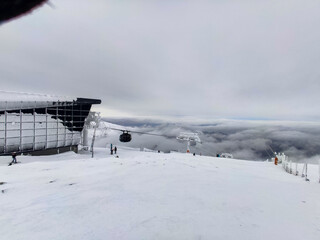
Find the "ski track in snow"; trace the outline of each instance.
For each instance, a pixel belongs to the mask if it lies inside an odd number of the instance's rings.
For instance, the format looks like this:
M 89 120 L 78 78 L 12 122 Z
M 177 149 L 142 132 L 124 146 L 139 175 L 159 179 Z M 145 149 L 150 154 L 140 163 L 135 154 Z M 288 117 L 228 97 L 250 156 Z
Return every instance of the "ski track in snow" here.
M 320 240 L 320 185 L 317 181 L 318 175 L 317 166 L 309 166 L 310 183 L 301 178 L 286 173 L 280 165 L 276 166 L 270 163 L 217 158 L 178 153 L 167 154 L 150 152 L 142 152 L 119 147 L 119 159 L 109 155 L 107 149 L 96 149 L 95 158 L 91 159 L 89 153 L 76 154 L 68 153 L 51 156 L 32 157 L 26 156 L 17 158 L 23 163 L 7 167 L 10 157 L 0 157 L 0 203 L 0 239 L 7 240 L 30 239 L 34 240 L 109 239 L 244 239 L 295 239 Z

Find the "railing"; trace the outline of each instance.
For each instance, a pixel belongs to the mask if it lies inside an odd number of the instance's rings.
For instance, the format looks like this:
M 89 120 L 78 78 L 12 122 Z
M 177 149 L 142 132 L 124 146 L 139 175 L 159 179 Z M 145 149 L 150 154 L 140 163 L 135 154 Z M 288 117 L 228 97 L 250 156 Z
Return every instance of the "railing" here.
M 294 162 L 291 160 L 290 161 L 287 155 L 282 161 L 282 166 L 285 171 L 290 174 L 292 174 L 296 176 L 300 176 L 306 180 L 304 181 L 310 181 L 310 179 L 308 177 L 308 165 L 310 165 L 310 164 L 306 162 L 302 163 Z M 318 162 L 318 166 L 319 170 L 318 173 L 319 175 L 318 180 L 320 184 L 320 159 Z M 300 170 L 302 164 L 302 168 L 301 172 L 299 172 L 299 168 Z

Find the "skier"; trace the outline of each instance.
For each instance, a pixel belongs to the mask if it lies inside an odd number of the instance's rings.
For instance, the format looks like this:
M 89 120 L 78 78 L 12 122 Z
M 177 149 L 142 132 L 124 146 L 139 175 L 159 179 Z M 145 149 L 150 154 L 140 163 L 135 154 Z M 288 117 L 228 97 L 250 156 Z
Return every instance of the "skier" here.
M 12 162 L 9 163 L 9 166 L 13 165 L 11 164 L 16 164 L 17 162 L 16 157 L 16 155 L 17 157 L 16 152 L 12 152 Z
M 114 145 L 110 144 L 110 152 L 112 156 L 113 154 L 113 146 Z
M 115 145 L 114 149 L 114 153 L 117 154 L 117 147 Z

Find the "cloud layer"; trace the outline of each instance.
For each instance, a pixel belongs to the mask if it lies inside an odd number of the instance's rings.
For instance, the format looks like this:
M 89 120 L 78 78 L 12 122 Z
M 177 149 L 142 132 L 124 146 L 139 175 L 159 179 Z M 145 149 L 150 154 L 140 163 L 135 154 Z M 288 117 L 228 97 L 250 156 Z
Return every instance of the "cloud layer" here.
M 242 121 L 220 120 L 212 122 L 208 124 L 172 123 L 166 123 L 159 121 L 151 121 L 132 119 L 105 119 L 108 121 L 123 125 L 132 130 L 162 134 L 174 137 L 172 138 L 156 137 L 152 136 L 133 134 L 133 142 L 126 144 L 118 142 L 118 134 L 110 134 L 105 138 L 98 141 L 99 146 L 106 146 L 107 143 L 111 143 L 125 145 L 133 147 L 141 147 L 168 152 L 174 150 L 186 152 L 186 144 L 178 142 L 175 138 L 181 131 L 198 132 L 203 143 L 190 148 L 194 152 L 198 154 L 210 155 L 214 156 L 218 153 L 225 152 L 232 153 L 236 159 L 265 160 L 272 157 L 272 150 L 278 152 L 284 152 L 291 159 L 295 161 L 302 161 L 307 160 L 317 161 L 320 154 L 320 123 L 286 122 L 252 121 Z

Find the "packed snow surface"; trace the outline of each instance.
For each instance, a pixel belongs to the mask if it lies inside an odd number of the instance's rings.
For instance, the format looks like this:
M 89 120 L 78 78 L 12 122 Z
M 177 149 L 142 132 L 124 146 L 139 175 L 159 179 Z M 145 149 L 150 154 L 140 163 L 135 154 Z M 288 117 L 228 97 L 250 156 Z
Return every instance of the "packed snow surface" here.
M 253 240 L 260 239 L 320 240 L 320 185 L 317 181 L 318 171 L 317 166 L 310 167 L 310 182 L 306 182 L 303 178 L 286 173 L 281 166 L 270 163 L 208 157 L 177 153 L 168 154 L 149 152 L 140 152 L 134 149 L 118 148 L 119 159 L 110 155 L 107 149 L 97 149 L 93 160 L 88 153 L 79 154 L 69 153 L 52 156 L 33 157 L 27 156 L 17 158 L 23 163 L 7 167 L 10 157 L 0 158 L 0 187 L 0 239 L 7 240 L 27 239 L 38 240 L 42 239 L 58 240 L 147 239 L 234 239 Z

